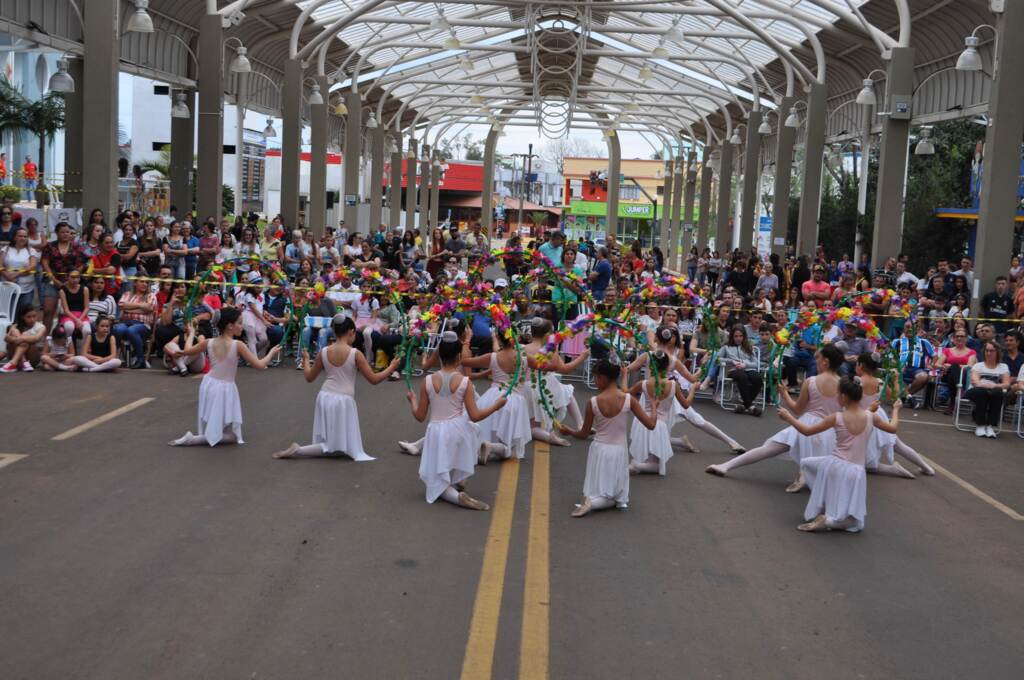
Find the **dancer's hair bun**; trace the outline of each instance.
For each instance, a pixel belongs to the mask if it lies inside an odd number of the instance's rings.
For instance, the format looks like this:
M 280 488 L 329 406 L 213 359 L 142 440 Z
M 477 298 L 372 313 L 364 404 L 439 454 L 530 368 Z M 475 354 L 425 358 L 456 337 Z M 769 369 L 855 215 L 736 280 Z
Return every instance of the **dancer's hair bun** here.
M 441 333 L 441 342 L 458 342 L 459 338 L 456 332 L 448 330 Z

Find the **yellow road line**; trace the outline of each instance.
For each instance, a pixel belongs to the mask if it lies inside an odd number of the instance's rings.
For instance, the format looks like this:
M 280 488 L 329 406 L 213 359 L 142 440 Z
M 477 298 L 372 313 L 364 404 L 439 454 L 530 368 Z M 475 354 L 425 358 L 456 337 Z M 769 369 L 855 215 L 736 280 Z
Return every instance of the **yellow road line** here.
M 6 454 L 0 453 L 0 468 L 10 465 L 28 456 L 25 454 Z
M 519 473 L 519 461 L 513 458 L 502 463 L 495 502 L 491 510 L 492 514 L 474 606 L 461 676 L 462 680 L 487 680 L 491 678 L 508 554 Z
M 526 571 L 525 578 L 519 670 L 519 680 L 547 680 L 549 671 L 549 622 L 550 598 L 549 538 L 550 504 L 549 490 L 550 474 L 550 452 L 548 443 L 534 442 L 533 455 L 533 473 L 531 495 L 531 511 L 528 530 Z
M 987 504 L 1000 511 L 1016 521 L 1024 521 L 1024 516 L 979 489 L 972 484 L 963 479 L 936 463 L 932 460 L 922 455 L 922 458 L 938 472 L 942 474 L 961 487 Z
M 94 428 L 113 419 L 138 408 L 154 400 L 153 396 L 139 399 L 78 426 L 52 437 L 52 441 L 63 441 Z

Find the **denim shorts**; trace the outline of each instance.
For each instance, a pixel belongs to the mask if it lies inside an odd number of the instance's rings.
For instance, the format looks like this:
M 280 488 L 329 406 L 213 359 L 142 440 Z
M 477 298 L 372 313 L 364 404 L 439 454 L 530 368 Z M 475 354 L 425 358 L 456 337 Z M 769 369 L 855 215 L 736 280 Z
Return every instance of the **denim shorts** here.
M 38 289 L 39 291 L 40 300 L 52 299 L 56 300 L 58 297 L 58 292 L 57 288 L 47 281 L 43 281 Z

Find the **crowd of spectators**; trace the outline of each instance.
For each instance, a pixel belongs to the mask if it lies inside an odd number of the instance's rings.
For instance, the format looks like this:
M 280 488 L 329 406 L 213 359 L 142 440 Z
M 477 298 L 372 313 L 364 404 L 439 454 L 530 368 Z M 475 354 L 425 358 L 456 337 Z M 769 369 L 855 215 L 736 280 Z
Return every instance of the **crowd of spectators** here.
M 603 245 L 569 239 L 555 230 L 533 240 L 514 234 L 503 244 L 493 244 L 478 223 L 405 231 L 381 225 L 365 235 L 342 225 L 319 236 L 306 229 L 288 229 L 278 216 L 264 223 L 253 216 L 217 222 L 182 219 L 123 212 L 109 223 L 102 211 L 93 210 L 81 231 L 61 223 L 48 235 L 33 217 L 23 220 L 9 200 L 0 207 L 0 274 L 21 290 L 17 317 L 7 332 L 0 373 L 31 370 L 94 371 L 148 367 L 157 359 L 171 372 L 184 375 L 204 370 L 203 361 L 186 361 L 181 351 L 188 320 L 209 335 L 225 305 L 242 309 L 246 343 L 257 357 L 283 339 L 292 314 L 279 272 L 300 287 L 327 280 L 330 288 L 311 310 L 297 339 L 317 346 L 330 341 L 329 320 L 340 308 L 356 320 L 358 344 L 373 364 L 389 361 L 400 343 L 400 314 L 387 295 L 360 285 L 359 271 L 376 269 L 395 282 L 410 315 L 444 285 L 465 278 L 470 265 L 497 245 L 512 253 L 534 247 L 572 276 L 564 285 L 536 285 L 517 295 L 516 318 L 572 319 L 583 310 L 586 297 L 607 308 L 628 299 L 645 280 L 658 277 L 667 265 L 664 252 L 608 235 Z M 892 302 L 872 297 L 864 306 L 898 353 L 911 405 L 919 407 L 929 401 L 952 412 L 957 391 L 973 402 L 979 437 L 987 434 L 1004 405 L 1015 403 L 1024 383 L 1024 357 L 1019 323 L 1024 314 L 1024 269 L 1014 255 L 1005 274 L 977 282 L 970 257 L 941 259 L 924 271 L 911 271 L 903 254 L 872 266 L 863 255 L 856 264 L 847 254 L 832 258 L 820 246 L 814 255 L 761 258 L 758 254 L 693 248 L 682 255 L 682 268 L 714 308 L 715 328 L 704 328 L 698 311 L 679 300 L 660 300 L 647 306 L 639 319 L 654 340 L 659 329 L 669 325 L 678 334 L 685 355 L 696 363 L 707 360 L 709 344 L 720 348 L 712 376 L 721 371 L 735 382 L 739 411 L 760 415 L 755 396 L 761 391 L 773 333 L 805 311 L 826 312 L 860 292 L 890 288 L 917 310 L 910 320 L 892 312 Z M 805 330 L 783 354 L 781 376 L 791 390 L 815 372 L 814 352 L 823 344 L 835 342 L 847 358 L 843 370 L 851 375 L 858 355 L 877 349 L 855 326 L 833 327 L 826 324 Z M 487 274 L 502 289 L 527 272 L 531 264 L 513 253 Z M 210 279 L 196 295 L 194 284 L 213 264 L 230 262 L 230 280 Z M 486 351 L 491 333 L 487 318 L 474 322 L 474 347 Z M 972 292 L 985 291 L 978 302 L 980 320 L 971 317 Z

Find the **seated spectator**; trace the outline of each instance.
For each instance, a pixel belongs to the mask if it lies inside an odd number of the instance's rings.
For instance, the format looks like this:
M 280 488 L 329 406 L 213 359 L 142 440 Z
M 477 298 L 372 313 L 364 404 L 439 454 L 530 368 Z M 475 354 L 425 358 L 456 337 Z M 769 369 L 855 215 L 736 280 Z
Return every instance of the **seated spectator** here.
M 874 352 L 874 343 L 858 335 L 856 326 L 850 322 L 843 325 L 843 337 L 834 343 L 844 353 L 844 363 L 840 369 L 840 374 L 854 377 L 857 359 L 861 354 Z
M 126 341 L 130 343 L 134 360 L 130 368 L 137 369 L 146 368 L 145 343 L 146 339 L 151 335 L 154 323 L 157 304 L 155 296 L 150 292 L 148 283 L 143 280 L 134 280 L 132 292 L 122 297 L 121 302 L 121 320 L 114 325 L 113 332 L 116 338 L 122 342 Z
M 984 360 L 983 351 L 984 353 L 984 344 L 989 341 L 995 341 L 996 337 L 995 328 L 992 324 L 985 322 L 980 322 L 975 327 L 975 338 L 976 342 L 973 345 L 976 351 L 978 360 L 980 361 Z
M 794 388 L 798 387 L 798 370 L 804 368 L 806 378 L 812 377 L 817 374 L 817 366 L 814 356 L 820 342 L 820 329 L 812 326 L 801 333 L 795 347 L 791 346 L 787 348 L 789 355 L 784 351 L 783 356 L 783 376 L 786 380 L 789 387 Z M 814 311 L 814 304 L 808 304 L 805 309 Z
M 117 304 L 112 295 L 108 293 L 108 288 L 106 280 L 101 277 L 92 277 L 89 281 L 89 292 L 90 292 L 87 315 L 94 330 L 96 321 L 101 316 L 105 316 L 112 319 L 116 317 L 117 313 Z
M 122 365 L 118 355 L 115 338 L 112 332 L 112 317 L 101 315 L 94 321 L 94 332 L 89 338 L 85 340 L 83 350 L 79 355 L 74 357 L 74 363 L 82 370 L 86 372 L 114 372 Z
M 59 323 L 69 337 L 77 337 L 83 340 L 92 332 L 92 326 L 88 315 L 90 296 L 89 289 L 83 285 L 80 273 L 76 270 L 72 270 L 68 275 L 67 280 L 58 292 L 61 312 Z
M 963 369 L 972 367 L 978 361 L 974 350 L 967 345 L 967 334 L 965 330 L 961 329 L 952 333 L 952 345 L 942 348 L 936 356 L 935 368 L 940 371 L 941 379 L 948 391 L 948 395 L 955 395 L 961 383 Z M 946 412 L 947 416 L 953 413 L 953 401 L 951 398 Z
M 976 424 L 975 436 L 996 438 L 995 428 L 999 427 L 1001 411 L 1011 380 L 1009 370 L 1005 363 L 1001 362 L 1001 350 L 994 341 L 989 340 L 984 343 L 982 354 L 984 358 L 971 368 L 970 387 L 966 394 L 967 399 L 973 402 L 974 408 L 972 416 Z
M 1004 338 L 1004 352 L 1002 360 L 1007 366 L 1012 377 L 1019 376 L 1024 368 L 1024 352 L 1021 351 L 1024 346 L 1024 335 L 1018 330 L 1012 330 L 1007 332 Z M 1010 392 L 1008 396 L 1008 403 L 1015 403 L 1017 396 L 1021 391 L 1021 385 L 1014 381 L 1010 388 Z
M 763 384 L 759 369 L 759 363 L 754 353 L 754 349 L 743 326 L 737 325 L 731 329 L 728 342 L 723 346 L 719 356 L 720 362 L 728 377 L 734 381 L 742 403 L 734 409 L 737 414 L 748 413 L 755 416 L 761 416 L 761 409 L 754 404 L 762 388 Z
M 909 399 L 917 409 L 921 404 L 913 397 L 926 387 L 929 379 L 929 369 L 936 353 L 934 347 L 925 337 L 924 321 L 920 319 L 916 325 L 908 322 L 904 327 L 904 332 L 902 336 L 893 341 L 893 345 L 898 353 L 900 362 L 904 367 L 902 379 L 908 386 Z
M 187 285 L 182 282 L 176 282 L 172 285 L 167 303 L 163 305 L 159 323 L 155 330 L 155 349 L 163 351 L 164 363 L 170 373 L 185 377 L 192 373 L 203 372 L 205 360 L 201 353 L 190 357 L 184 355 L 186 314 L 188 299 Z
M 74 360 L 76 358 L 74 344 L 72 340 L 66 333 L 62 326 L 58 325 L 53 329 L 51 336 L 46 338 L 46 346 L 41 357 L 40 364 L 44 370 L 53 371 L 76 371 L 78 367 Z
M 290 320 L 291 316 L 287 309 L 288 303 L 287 293 L 279 284 L 275 283 L 270 286 L 266 295 L 262 313 L 263 319 L 266 323 L 266 333 L 269 346 L 274 346 L 281 343 L 285 334 L 285 329 Z
M 12 373 L 19 370 L 31 373 L 39 362 L 45 345 L 46 331 L 44 326 L 38 319 L 38 311 L 30 302 L 19 304 L 15 316 L 15 322 L 8 327 L 5 337 L 6 347 L 6 354 L 10 357 L 8 362 L 0 368 L 0 373 Z

